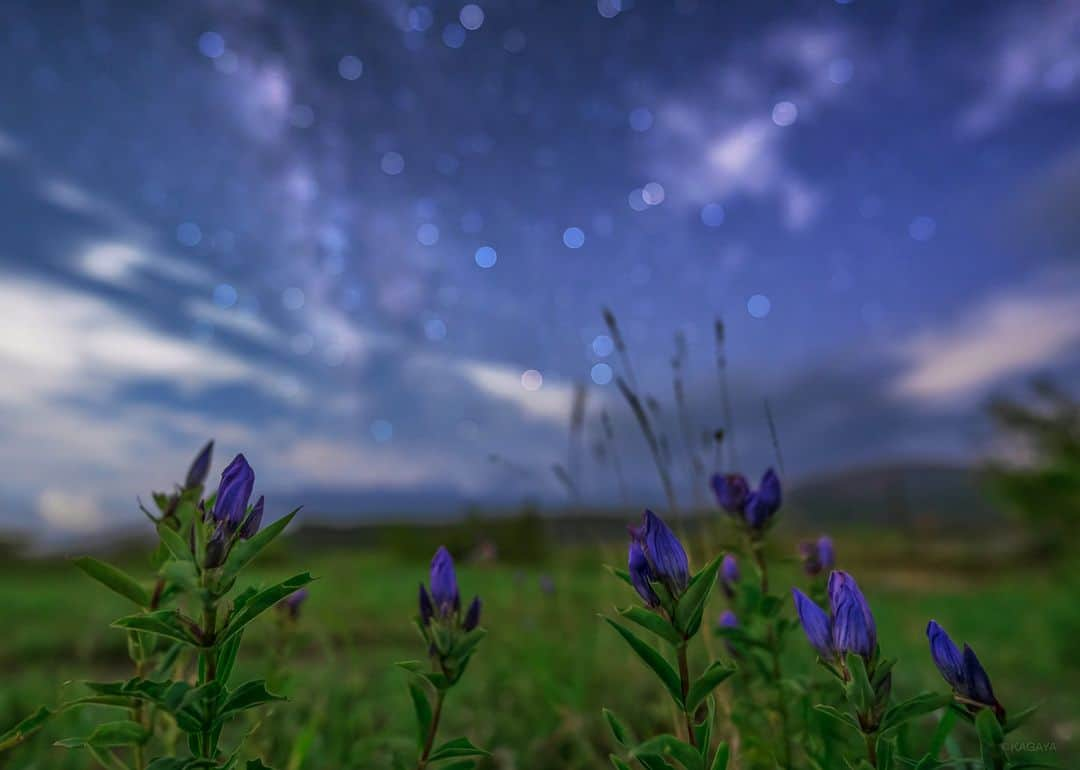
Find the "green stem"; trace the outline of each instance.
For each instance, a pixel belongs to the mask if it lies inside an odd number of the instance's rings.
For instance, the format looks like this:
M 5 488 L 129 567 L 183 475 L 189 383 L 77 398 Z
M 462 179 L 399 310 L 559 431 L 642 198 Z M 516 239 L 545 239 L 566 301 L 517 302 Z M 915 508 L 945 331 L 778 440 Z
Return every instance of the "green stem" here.
M 417 764 L 417 770 L 424 770 L 427 765 L 428 758 L 432 750 L 439 725 L 446 690 L 438 689 L 431 722 L 426 740 Z
M 875 769 L 877 766 L 876 735 L 872 733 L 864 733 L 864 737 L 868 761 Z
M 203 663 L 201 667 L 200 686 L 215 681 L 217 674 L 216 648 L 214 646 L 216 631 L 216 608 L 212 601 L 208 601 L 204 606 L 203 613 L 203 643 L 207 646 L 201 654 Z M 216 754 L 216 746 L 214 746 L 213 731 L 209 729 L 204 729 L 201 736 L 201 745 L 204 758 L 213 760 Z
M 790 768 L 792 764 L 792 752 L 787 707 L 782 685 L 782 672 L 780 654 L 780 645 L 774 624 L 769 623 L 768 628 L 767 644 L 770 651 L 772 666 L 772 676 L 776 697 L 776 710 L 779 718 L 781 735 L 781 748 L 783 755 L 785 768 Z M 768 572 L 767 563 L 764 557 L 761 541 L 755 541 L 750 544 L 760 575 L 760 585 L 762 596 L 766 596 L 768 592 Z
M 677 647 L 677 653 L 681 684 L 681 692 L 684 705 L 682 710 L 684 716 L 689 743 L 693 746 L 697 747 L 696 737 L 693 728 L 693 717 L 686 705 L 685 705 L 690 686 L 687 655 L 687 644 L 685 640 Z

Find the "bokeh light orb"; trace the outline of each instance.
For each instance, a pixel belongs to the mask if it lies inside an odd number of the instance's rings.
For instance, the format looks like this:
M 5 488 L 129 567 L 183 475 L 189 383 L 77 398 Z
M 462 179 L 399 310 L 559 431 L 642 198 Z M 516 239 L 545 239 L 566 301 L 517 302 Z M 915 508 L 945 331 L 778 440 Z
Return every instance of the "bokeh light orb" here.
M 701 210 L 700 215 L 701 220 L 707 227 L 719 227 L 725 222 L 725 212 L 724 207 L 720 204 L 715 202 L 711 202 L 704 205 Z
M 462 7 L 459 13 L 459 20 L 462 26 L 467 30 L 473 31 L 479 29 L 484 22 L 485 16 L 483 9 L 477 4 L 470 3 Z
M 614 350 L 614 343 L 611 337 L 607 335 L 598 335 L 593 340 L 591 346 L 594 354 L 600 357 L 606 357 L 612 354 Z
M 436 342 L 445 339 L 447 332 L 447 327 L 444 321 L 438 318 L 434 318 L 426 321 L 424 325 L 424 332 L 427 339 Z
M 772 114 L 772 120 L 777 126 L 784 127 L 790 126 L 796 122 L 798 115 L 798 110 L 795 104 L 789 101 L 780 101 L 773 107 Z
M 380 163 L 381 170 L 388 175 L 397 175 L 403 173 L 405 166 L 405 161 L 402 155 L 399 153 L 391 151 L 383 154 Z
M 390 441 L 393 436 L 393 426 L 390 421 L 383 419 L 375 419 L 370 426 L 370 432 L 374 440 L 379 443 L 385 443 Z
M 932 218 L 928 216 L 916 216 L 910 223 L 908 228 L 910 237 L 917 241 L 923 242 L 931 240 L 934 236 L 936 232 L 936 221 Z
M 450 23 L 445 26 L 442 33 L 442 40 L 445 46 L 452 49 L 459 49 L 464 45 L 466 38 L 466 30 L 459 23 Z
M 769 315 L 771 308 L 771 302 L 769 298 L 762 294 L 755 294 L 750 297 L 747 302 L 747 311 L 753 318 L 762 319 Z
M 653 126 L 654 120 L 652 112 L 646 108 L 639 107 L 632 110 L 629 114 L 628 118 L 630 127 L 635 131 L 640 132 L 646 132 Z
M 198 39 L 198 47 L 200 52 L 209 59 L 216 59 L 222 56 L 225 52 L 226 48 L 225 41 L 222 35 L 215 31 L 210 30 L 201 34 Z
M 231 284 L 223 283 L 216 286 L 213 291 L 213 301 L 216 306 L 226 309 L 233 307 L 237 303 L 238 297 L 238 292 Z
M 489 246 L 482 246 L 476 250 L 474 257 L 476 264 L 480 267 L 486 269 L 494 267 L 497 261 L 497 254 L 495 249 Z
M 610 383 L 613 378 L 613 371 L 611 366 L 606 363 L 601 362 L 596 364 L 591 368 L 590 373 L 591 378 L 594 383 L 600 385 L 606 385 Z
M 281 299 L 283 307 L 288 310 L 295 311 L 302 309 L 305 303 L 305 296 L 303 290 L 297 287 L 288 287 L 282 292 Z
M 202 231 L 198 224 L 191 222 L 184 222 L 177 227 L 176 236 L 178 242 L 185 246 L 193 247 L 199 244 L 202 239 Z
M 338 67 L 339 74 L 344 80 L 354 81 L 360 78 L 363 73 L 363 62 L 357 57 L 353 55 L 345 55 L 339 60 Z
M 577 249 L 582 247 L 585 242 L 585 233 L 581 228 L 575 227 L 568 227 L 563 234 L 563 241 L 565 246 L 572 249 Z
M 434 223 L 422 223 L 417 230 L 417 239 L 422 245 L 429 246 L 433 246 L 438 242 L 440 234 L 439 229 Z
M 528 369 L 523 372 L 521 376 L 521 383 L 523 388 L 528 391 L 537 391 L 543 386 L 543 376 L 537 369 Z

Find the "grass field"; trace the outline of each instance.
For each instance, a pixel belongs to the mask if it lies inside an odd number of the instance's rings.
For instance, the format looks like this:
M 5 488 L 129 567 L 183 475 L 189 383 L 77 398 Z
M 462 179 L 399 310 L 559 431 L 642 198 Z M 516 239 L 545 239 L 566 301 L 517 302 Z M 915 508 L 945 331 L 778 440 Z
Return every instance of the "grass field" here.
M 464 600 L 481 593 L 488 636 L 446 711 L 446 734 L 465 734 L 494 752 L 492 768 L 606 768 L 611 743 L 601 719 L 601 705 L 611 707 L 643 734 L 665 730 L 671 714 L 654 681 L 596 615 L 632 601 L 625 587 L 601 568 L 602 562 L 621 562 L 625 552 L 620 545 L 565 549 L 543 564 L 524 567 L 462 564 L 459 573 Z M 410 752 L 415 735 L 403 674 L 392 663 L 425 656 L 411 623 L 418 582 L 426 577 L 426 565 L 375 552 L 321 550 L 278 554 L 255 574 L 266 581 L 308 568 L 317 577 L 290 650 L 281 650 L 282 626 L 263 618 L 245 636 L 252 674 L 264 675 L 283 654 L 289 656 L 291 677 L 276 684 L 293 699 L 274 708 L 261 724 L 245 723 L 275 768 L 390 768 L 394 751 Z M 1016 741 L 1054 745 L 1039 758 L 1080 768 L 1080 671 L 1075 652 L 1080 623 L 1076 578 L 1062 582 L 1076 565 L 1057 563 L 970 568 L 972 560 L 948 557 L 920 562 L 918 543 L 866 541 L 852 536 L 839 539 L 840 564 L 857 575 L 874 609 L 885 653 L 900 658 L 893 688 L 900 698 L 924 688 L 945 689 L 927 654 L 924 626 L 932 616 L 974 647 L 991 675 L 999 699 L 1013 711 L 1041 701 L 1040 713 L 1014 737 Z M 108 621 L 127 612 L 124 601 L 99 588 L 63 561 L 12 562 L 0 568 L 0 671 L 0 731 L 40 704 L 54 704 L 78 692 L 77 680 L 130 676 L 123 633 L 108 627 Z M 0 759 L 2 768 L 88 768 L 86 756 L 51 746 L 56 739 L 88 730 L 95 715 L 71 711 L 49 724 L 38 736 Z M 812 654 L 799 634 L 791 636 L 784 662 L 786 672 L 813 672 Z M 790 561 L 773 578 L 778 588 L 805 580 Z M 718 594 L 709 609 L 714 618 L 723 606 Z M 967 553 L 974 543 L 960 543 L 954 553 Z

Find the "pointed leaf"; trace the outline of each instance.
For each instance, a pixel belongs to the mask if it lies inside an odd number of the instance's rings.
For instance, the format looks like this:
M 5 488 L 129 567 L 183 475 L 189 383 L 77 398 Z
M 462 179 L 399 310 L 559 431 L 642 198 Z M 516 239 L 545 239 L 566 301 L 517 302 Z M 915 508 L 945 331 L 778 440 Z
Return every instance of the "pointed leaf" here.
M 141 631 L 166 637 L 195 646 L 202 646 L 202 641 L 196 637 L 192 628 L 181 619 L 180 613 L 176 610 L 161 610 L 154 612 L 123 617 L 113 622 L 112 626 Z
M 687 636 L 693 636 L 699 628 L 705 605 L 716 583 L 716 576 L 723 557 L 718 556 L 694 576 L 686 590 L 680 598 L 675 609 L 674 625 Z
M 602 712 L 605 720 L 613 736 L 617 743 L 624 747 L 629 746 L 632 741 L 631 735 L 628 729 L 618 718 L 613 712 L 606 708 L 603 708 Z
M 240 712 L 269 702 L 285 700 L 283 696 L 268 692 L 265 680 L 252 680 L 244 683 L 228 694 L 224 702 L 221 706 L 220 719 L 226 719 Z
M 464 757 L 481 756 L 490 756 L 489 752 L 474 745 L 465 737 L 461 737 L 446 742 L 431 752 L 428 758 L 428 762 L 435 762 L 443 759 Z
M 608 618 L 603 619 L 620 634 L 638 656 L 660 679 L 675 702 L 681 707 L 683 703 L 681 691 L 681 683 L 679 677 L 669 663 L 658 651 L 624 627 Z
M 722 741 L 717 748 L 710 770 L 727 770 L 730 754 L 730 747 L 727 742 Z
M 418 739 L 418 746 L 423 748 L 430 730 L 433 714 L 429 699 L 422 686 L 414 680 L 409 680 L 408 685 L 417 721 Z
M 714 661 L 691 686 L 687 696 L 686 709 L 691 712 L 695 711 L 700 704 L 718 686 L 736 672 L 736 666 L 723 661 Z
M 861 734 L 861 728 L 857 720 L 849 713 L 827 704 L 818 704 L 813 707 L 818 711 L 852 728 L 857 732 Z
M 618 610 L 621 616 L 654 633 L 673 645 L 680 645 L 683 640 L 680 634 L 666 619 L 651 611 L 639 606 L 632 606 L 627 608 Z
M 890 707 L 886 712 L 880 727 L 881 732 L 892 730 L 911 720 L 945 707 L 949 705 L 953 699 L 952 694 L 941 694 L 925 692 Z
M 249 539 L 242 539 L 235 543 L 222 570 L 222 581 L 226 582 L 233 578 L 265 548 L 282 533 L 300 509 L 298 508 L 262 529 Z
M 133 602 L 140 607 L 148 607 L 151 601 L 149 592 L 132 577 L 118 568 L 92 557 L 85 556 L 73 559 L 73 564 L 90 577 Z
M 222 632 L 217 641 L 221 644 L 237 634 L 248 624 L 265 611 L 313 580 L 309 574 L 305 572 L 294 576 L 259 592 L 246 601 L 240 610 L 231 614 Z
M 67 748 L 76 748 L 83 747 L 104 748 L 133 745 L 142 745 L 151 736 L 146 727 L 136 722 L 127 720 L 103 723 L 99 725 L 86 738 L 71 738 L 57 741 L 55 745 Z
M 647 740 L 640 744 L 631 751 L 631 755 L 636 758 L 640 755 L 657 755 L 665 757 L 671 757 L 687 770 L 704 770 L 702 759 L 696 748 L 672 735 L 661 735 Z
M 40 707 L 39 709 L 19 722 L 7 731 L 0 735 L 0 753 L 21 743 L 39 730 L 55 713 L 46 707 Z

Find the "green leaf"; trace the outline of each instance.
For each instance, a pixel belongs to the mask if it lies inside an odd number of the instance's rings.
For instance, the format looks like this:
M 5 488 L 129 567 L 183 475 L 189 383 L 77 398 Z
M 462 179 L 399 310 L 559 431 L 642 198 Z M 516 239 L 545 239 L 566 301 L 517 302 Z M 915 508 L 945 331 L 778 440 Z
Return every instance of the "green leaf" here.
M 220 719 L 224 720 L 243 711 L 269 702 L 285 700 L 283 696 L 271 693 L 267 689 L 265 680 L 253 680 L 242 684 L 232 691 L 228 693 L 220 711 Z
M 150 734 L 146 727 L 134 721 L 126 720 L 122 721 L 108 722 L 98 725 L 86 738 L 71 738 L 57 741 L 55 745 L 67 748 L 79 748 L 84 747 L 105 748 L 143 744 L 149 739 Z
M 271 770 L 271 768 L 263 763 L 262 760 L 257 758 L 248 761 L 246 765 L 246 770 Z
M 259 592 L 246 601 L 240 610 L 231 614 L 217 642 L 222 643 L 239 633 L 244 627 L 265 611 L 293 593 L 300 588 L 312 582 L 313 578 L 306 572 L 294 576 Z
M 221 645 L 217 657 L 217 678 L 222 682 L 227 684 L 230 677 L 234 669 L 243 634 L 235 635 Z
M 490 756 L 489 752 L 474 745 L 465 737 L 461 737 L 446 742 L 432 751 L 428 758 L 428 762 L 435 762 L 443 759 L 480 756 Z
M 222 581 L 226 582 L 236 577 L 243 568 L 284 531 L 300 509 L 297 508 L 284 517 L 268 525 L 249 539 L 242 539 L 235 543 L 222 570 Z
M 692 727 L 695 738 L 695 745 L 697 746 L 702 759 L 703 763 L 707 761 L 709 748 L 711 743 L 712 733 L 712 727 L 716 720 L 715 707 L 715 699 L 710 696 L 706 698 L 707 708 L 707 712 L 702 720 Z
M 425 664 L 421 661 L 400 661 L 393 664 L 425 680 L 437 691 L 445 690 L 450 686 L 450 682 L 442 673 L 430 671 L 425 668 Z
M 199 589 L 199 580 L 198 569 L 193 561 L 172 558 L 165 561 L 159 569 L 159 573 L 169 584 L 184 591 L 193 592 Z
M 452 762 L 441 766 L 440 770 L 472 770 L 476 767 L 476 763 L 472 760 L 459 760 L 461 761 Z
M 1035 705 L 1019 712 L 1008 718 L 1003 728 L 1003 732 L 1007 735 L 1021 726 L 1038 710 L 1039 706 Z
M 847 668 L 851 675 L 851 681 L 844 687 L 849 701 L 854 707 L 856 712 L 864 714 L 869 712 L 875 701 L 874 691 L 869 681 L 865 662 L 862 657 L 854 653 L 849 653 L 846 658 Z
M 876 746 L 877 759 L 876 770 L 892 770 L 897 763 L 896 756 L 896 743 L 894 739 L 886 738 L 882 736 L 877 739 Z
M 710 770 L 726 770 L 727 768 L 730 756 L 730 745 L 726 742 L 721 742 L 717 748 Z
M 718 556 L 694 576 L 686 590 L 679 599 L 675 609 L 674 625 L 686 636 L 694 636 L 700 627 L 705 605 L 716 583 L 716 575 L 722 560 L 722 556 Z
M 852 728 L 857 732 L 861 734 L 861 727 L 855 717 L 849 713 L 827 704 L 815 704 L 814 709 Z
M 91 557 L 86 556 L 73 559 L 73 564 L 90 577 L 141 607 L 149 606 L 151 599 L 149 592 L 132 577 L 116 567 Z
M 628 729 L 611 710 L 603 707 L 602 711 L 604 718 L 614 738 L 619 745 L 626 747 L 630 745 L 632 741 L 631 735 Z
M 685 704 L 688 711 L 693 712 L 707 696 L 711 694 L 714 689 L 736 672 L 736 667 L 729 663 L 721 661 L 714 661 L 690 687 Z
M 615 770 L 631 770 L 630 765 L 614 754 L 610 754 L 609 759 Z
M 703 761 L 697 749 L 672 735 L 665 734 L 647 740 L 637 746 L 630 752 L 636 759 L 640 755 L 656 755 L 673 758 L 687 770 L 704 770 Z
M 624 627 L 609 618 L 603 619 L 620 634 L 638 656 L 660 679 L 675 702 L 682 708 L 683 700 L 681 692 L 681 683 L 679 677 L 669 663 L 658 651 Z
M 947 706 L 952 702 L 953 698 L 952 694 L 941 694 L 925 692 L 894 705 L 887 710 L 882 721 L 880 731 L 885 732 L 895 729 L 907 722 Z
M 938 723 L 932 735 L 928 749 L 929 754 L 936 756 L 939 754 L 954 726 L 957 718 L 957 713 L 952 708 L 946 709 Z
M 666 619 L 651 611 L 639 606 L 632 606 L 618 611 L 621 616 L 654 633 L 673 645 L 677 646 L 683 642 L 681 635 Z
M 45 707 L 40 708 L 19 722 L 7 731 L 0 735 L 0 752 L 7 750 L 23 742 L 38 730 L 54 715 L 53 711 Z
M 1004 740 L 1004 733 L 1001 726 L 992 710 L 983 708 L 975 715 L 975 727 L 979 738 L 981 755 L 985 770 L 1003 770 L 1006 766 L 1006 757 L 1001 745 Z
M 433 717 L 433 713 L 427 694 L 419 683 L 414 680 L 409 680 L 408 685 L 416 716 L 418 733 L 418 746 L 422 748 L 426 741 Z
M 113 626 L 155 634 L 176 640 L 194 646 L 202 646 L 202 641 L 196 637 L 192 628 L 182 620 L 180 613 L 176 610 L 161 610 L 154 612 L 123 617 L 113 622 Z
M 467 660 L 481 640 L 487 635 L 486 629 L 480 628 L 475 628 L 470 631 L 465 633 L 456 639 L 449 652 L 449 656 L 459 660 Z
M 659 755 L 642 754 L 634 757 L 646 770 L 672 770 L 673 766 L 665 760 L 665 758 Z
M 157 529 L 159 537 L 173 557 L 179 560 L 192 562 L 194 558 L 190 545 L 181 535 L 166 522 L 163 522 L 158 525 Z
M 628 570 L 626 569 L 614 567 L 610 565 L 604 565 L 604 567 L 609 573 L 618 578 L 631 587 L 633 587 L 633 582 Z

